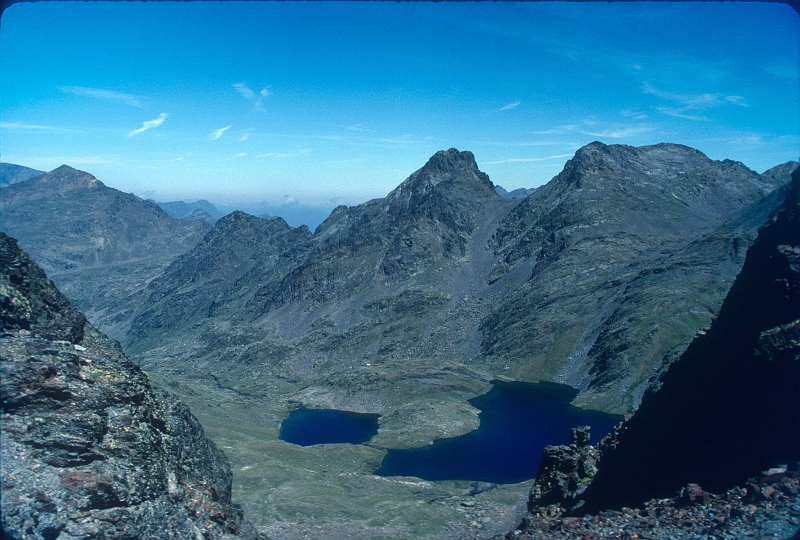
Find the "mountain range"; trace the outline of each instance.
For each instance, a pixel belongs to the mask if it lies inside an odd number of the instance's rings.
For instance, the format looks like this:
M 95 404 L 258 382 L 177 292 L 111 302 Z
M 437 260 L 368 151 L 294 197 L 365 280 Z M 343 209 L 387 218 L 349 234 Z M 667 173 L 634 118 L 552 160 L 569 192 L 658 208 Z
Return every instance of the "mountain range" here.
M 505 197 L 480 169 L 470 151 L 441 150 L 384 198 L 334 210 L 315 230 L 291 226 L 283 219 L 232 212 L 214 223 L 172 218 L 155 204 L 107 187 L 90 175 L 67 167 L 2 188 L 0 199 L 1 230 L 14 236 L 96 326 L 121 342 L 127 354 L 161 385 L 169 387 L 188 402 L 214 438 L 229 445 L 246 511 L 271 523 L 269 531 L 279 537 L 301 508 L 356 530 L 376 520 L 376 534 L 410 534 L 416 525 L 397 526 L 383 499 L 403 507 L 405 520 L 431 517 L 417 506 L 420 491 L 443 490 L 455 502 L 460 487 L 437 483 L 423 488 L 401 479 L 375 481 L 363 471 L 374 471 L 385 448 L 409 448 L 469 432 L 479 425 L 478 411 L 467 401 L 489 390 L 492 380 L 548 381 L 566 383 L 580 390 L 574 405 L 614 413 L 635 412 L 645 395 L 658 395 L 671 366 L 713 322 L 759 230 L 791 196 L 790 177 L 799 164 L 791 162 L 758 174 L 737 161 L 713 161 L 697 150 L 672 143 L 638 147 L 593 143 L 578 150 L 559 175 L 523 198 Z M 379 433 L 368 446 L 315 455 L 314 450 L 290 451 L 277 439 L 277 429 L 294 404 L 381 414 Z M 508 511 L 501 503 L 518 487 L 488 489 L 483 504 Z M 330 497 L 344 489 L 359 496 L 352 505 Z M 306 501 L 311 492 L 319 499 L 313 510 Z M 436 508 L 436 517 L 457 510 Z
M 203 356 L 212 350 L 226 385 L 250 392 L 277 374 L 313 387 L 315 380 L 325 380 L 316 397 L 346 409 L 352 397 L 332 396 L 331 377 L 348 388 L 351 369 L 417 357 L 434 371 L 444 362 L 454 362 L 499 378 L 560 381 L 581 389 L 576 405 L 618 413 L 634 411 L 647 387 L 680 355 L 696 332 L 709 324 L 725 296 L 760 225 L 781 201 L 792 164 L 759 175 L 734 161 L 715 162 L 694 149 L 667 144 L 638 148 L 595 143 L 579 150 L 561 174 L 523 200 L 500 198 L 469 152 L 441 151 L 387 196 L 358 206 L 336 208 L 313 234 L 304 227 L 292 228 L 280 219 L 264 220 L 236 212 L 226 217 L 192 251 L 178 258 L 148 286 L 122 342 L 135 354 L 199 336 Z M 183 349 L 170 362 L 196 364 L 195 351 Z M 224 343 L 246 344 L 245 350 L 225 349 Z M 249 376 L 236 375 L 246 364 Z

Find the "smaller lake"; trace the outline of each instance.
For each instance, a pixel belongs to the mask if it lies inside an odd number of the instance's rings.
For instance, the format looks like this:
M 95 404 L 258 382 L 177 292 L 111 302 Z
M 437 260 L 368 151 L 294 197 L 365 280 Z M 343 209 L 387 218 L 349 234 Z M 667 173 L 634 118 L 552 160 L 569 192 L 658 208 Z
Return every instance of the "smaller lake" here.
M 378 414 L 365 414 L 334 410 L 326 410 L 308 409 L 301 407 L 290 413 L 289 417 L 282 422 L 280 430 L 280 439 L 284 441 L 302 446 L 309 446 L 319 444 L 332 444 L 339 443 L 360 444 L 368 441 L 378 433 Z
M 571 427 L 591 425 L 592 442 L 596 443 L 622 421 L 622 416 L 579 409 L 569 404 L 578 392 L 569 386 L 551 383 L 505 383 L 495 381 L 491 391 L 470 401 L 472 405 L 481 410 L 480 426 L 477 430 L 456 438 L 438 440 L 427 447 L 403 450 L 389 450 L 376 474 L 384 476 L 413 476 L 428 480 L 474 480 L 495 483 L 515 483 L 534 478 L 540 464 L 542 452 L 547 445 L 569 444 Z

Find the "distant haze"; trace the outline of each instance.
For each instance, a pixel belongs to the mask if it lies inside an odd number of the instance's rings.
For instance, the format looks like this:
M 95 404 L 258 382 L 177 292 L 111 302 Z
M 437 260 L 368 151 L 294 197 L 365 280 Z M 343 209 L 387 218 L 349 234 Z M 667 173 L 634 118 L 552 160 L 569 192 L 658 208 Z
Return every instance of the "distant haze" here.
M 0 29 L 2 95 L 0 133 L 3 161 L 48 171 L 64 164 L 90 172 L 109 186 L 159 201 L 206 199 L 223 208 L 254 206 L 323 215 L 339 204 L 353 205 L 385 195 L 438 150 L 454 147 L 473 152 L 481 169 L 508 191 L 540 186 L 558 173 L 578 148 L 594 140 L 640 146 L 667 141 L 695 147 L 714 159 L 736 159 L 758 172 L 798 157 L 798 15 L 787 5 L 762 3 L 491 3 L 287 2 L 107 3 L 41 2 L 13 4 L 4 12 Z

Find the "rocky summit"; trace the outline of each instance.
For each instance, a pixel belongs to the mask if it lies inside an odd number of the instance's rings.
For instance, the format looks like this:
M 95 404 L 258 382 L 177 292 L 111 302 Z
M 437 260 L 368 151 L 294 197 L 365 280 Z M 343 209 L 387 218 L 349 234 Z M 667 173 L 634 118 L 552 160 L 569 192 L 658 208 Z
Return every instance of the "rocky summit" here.
M 251 526 L 243 520 L 240 508 L 231 503 L 231 470 L 225 455 L 204 435 L 202 427 L 184 404 L 171 394 L 153 390 L 145 373 L 126 359 L 118 344 L 95 330 L 55 287 L 40 268 L 18 249 L 15 241 L 0 232 L 0 367 L 2 371 L 2 464 L 0 468 L 3 538 L 99 538 L 258 538 Z
M 2 231 L 17 239 L 21 247 L 34 258 L 75 305 L 89 316 L 100 329 L 115 336 L 121 326 L 126 326 L 131 307 L 146 282 L 159 273 L 176 256 L 192 248 L 211 227 L 202 221 L 183 221 L 171 218 L 155 204 L 106 186 L 92 175 L 64 165 L 48 173 L 4 187 L 0 193 L 0 219 Z

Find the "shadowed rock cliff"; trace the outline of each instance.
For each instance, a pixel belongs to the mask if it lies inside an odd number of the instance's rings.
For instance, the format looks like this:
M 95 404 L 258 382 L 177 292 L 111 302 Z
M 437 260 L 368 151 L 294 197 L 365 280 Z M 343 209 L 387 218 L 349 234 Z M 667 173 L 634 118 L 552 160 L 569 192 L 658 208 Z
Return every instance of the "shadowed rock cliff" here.
M 800 421 L 800 171 L 795 171 L 786 203 L 760 231 L 757 239 L 748 252 L 744 266 L 711 327 L 697 336 L 683 355 L 663 377 L 661 389 L 645 396 L 640 408 L 620 433 L 616 448 L 602 454 L 596 477 L 585 493 L 586 504 L 580 510 L 595 513 L 598 509 L 637 505 L 650 498 L 669 497 L 689 482 L 698 483 L 703 489 L 719 493 L 770 467 L 800 460 L 800 438 L 796 435 Z
M 214 538 L 258 538 L 237 507 L 231 503 L 231 471 L 226 457 L 203 433 L 201 426 L 183 403 L 170 394 L 153 390 L 145 373 L 125 358 L 118 344 L 95 330 L 55 287 L 40 268 L 6 235 L 0 232 L 0 346 L 2 437 L 2 526 L 4 538 Z

